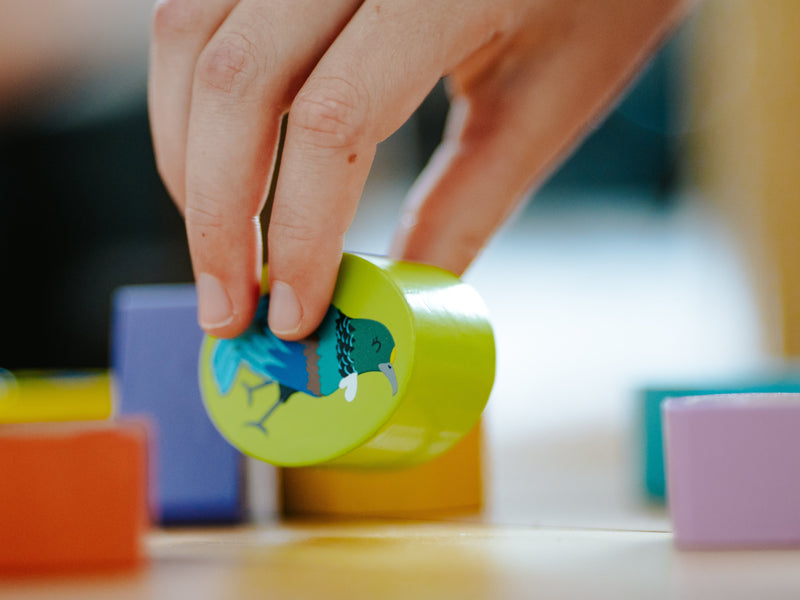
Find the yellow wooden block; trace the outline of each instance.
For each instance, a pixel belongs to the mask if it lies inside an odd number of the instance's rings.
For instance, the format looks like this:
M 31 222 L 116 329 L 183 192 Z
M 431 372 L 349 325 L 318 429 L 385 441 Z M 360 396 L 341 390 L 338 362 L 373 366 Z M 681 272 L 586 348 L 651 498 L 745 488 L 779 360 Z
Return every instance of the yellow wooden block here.
M 112 411 L 111 386 L 109 373 L 101 371 L 74 372 L 24 371 L 13 374 L 6 371 L 0 371 L 0 423 L 45 422 L 54 421 L 97 420 L 110 418 Z
M 480 511 L 483 505 L 481 459 L 482 436 L 479 424 L 450 451 L 426 464 L 397 471 L 348 470 L 320 467 L 284 469 L 282 473 L 284 513 L 291 515 L 368 516 L 393 517 L 420 517 L 451 513 L 474 513 Z

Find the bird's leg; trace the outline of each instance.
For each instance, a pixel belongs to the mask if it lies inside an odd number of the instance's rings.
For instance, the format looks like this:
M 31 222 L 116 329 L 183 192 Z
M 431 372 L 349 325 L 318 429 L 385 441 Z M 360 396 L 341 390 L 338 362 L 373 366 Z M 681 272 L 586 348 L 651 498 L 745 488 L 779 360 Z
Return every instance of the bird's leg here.
M 260 420 L 246 423 L 246 425 L 255 427 L 261 430 L 264 434 L 268 434 L 264 424 L 280 405 L 285 403 L 291 394 L 292 394 L 297 390 L 279 384 L 279 397 L 266 413 L 262 417 Z
M 273 379 L 266 379 L 258 384 L 251 386 L 244 382 L 242 382 L 243 387 L 247 390 L 247 395 L 248 407 L 252 406 L 254 392 L 274 383 Z
M 278 407 L 283 401 L 279 398 L 272 406 L 264 415 L 260 420 L 256 421 L 251 421 L 247 423 L 248 426 L 252 426 L 257 428 L 261 430 L 264 434 L 268 434 L 264 424 L 266 421 Z

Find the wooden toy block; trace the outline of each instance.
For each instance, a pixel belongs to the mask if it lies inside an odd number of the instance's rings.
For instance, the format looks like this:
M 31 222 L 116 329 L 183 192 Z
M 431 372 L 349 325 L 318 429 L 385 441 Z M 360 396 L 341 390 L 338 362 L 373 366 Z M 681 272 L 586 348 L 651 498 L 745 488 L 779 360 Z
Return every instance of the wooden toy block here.
M 100 371 L 23 371 L 13 373 L 0 371 L 0 423 L 18 423 L 31 422 L 96 420 L 109 418 L 112 412 L 111 385 L 108 373 Z
M 667 497 L 667 479 L 665 475 L 663 433 L 662 405 L 665 400 L 672 397 L 751 393 L 786 393 L 800 392 L 800 373 L 788 371 L 776 373 L 768 373 L 761 376 L 737 381 L 720 381 L 703 385 L 694 385 L 650 387 L 638 392 L 638 433 L 641 446 L 639 477 L 642 488 L 645 494 L 650 500 L 663 503 Z
M 235 339 L 206 338 L 201 351 L 200 368 L 201 393 L 210 417 L 223 435 L 245 453 L 276 465 L 292 468 L 321 465 L 363 469 L 397 469 L 419 465 L 443 455 L 476 426 L 493 386 L 495 367 L 494 339 L 486 307 L 475 290 L 447 271 L 435 267 L 373 256 L 343 255 L 332 300 L 317 331 L 304 339 L 288 342 L 273 335 L 267 324 L 270 296 L 266 267 L 262 279 L 262 296 L 250 327 Z
M 266 266 L 262 275 L 262 296 L 254 319 L 248 330 L 232 341 L 206 336 L 200 356 L 200 385 L 207 412 L 221 434 L 246 454 L 286 468 L 282 473 L 283 507 L 290 514 L 395 516 L 478 511 L 482 505 L 480 428 L 476 426 L 492 388 L 495 366 L 494 337 L 485 306 L 476 292 L 451 273 L 434 267 L 371 256 L 344 254 L 331 304 L 318 330 L 304 340 L 287 342 L 276 337 L 268 328 L 269 280 Z
M 669 508 L 672 518 L 676 546 L 687 549 L 800 546 L 800 421 L 800 393 L 751 393 L 670 398 L 663 404 L 667 474 L 669 490 Z
M 449 452 L 425 464 L 400 470 L 374 471 L 317 467 L 282 469 L 283 506 L 285 514 L 354 517 L 362 516 L 381 517 L 407 517 L 420 518 L 447 515 L 478 513 L 483 505 L 481 426 L 477 426 Z
M 143 422 L 92 422 L 9 425 L 0 427 L 0 472 L 3 482 L 0 486 L 0 572 L 17 574 L 54 571 L 133 567 L 142 560 L 142 537 L 148 524 L 147 475 L 147 428 Z
M 270 466 L 249 464 L 242 455 L 219 435 L 205 413 L 199 391 L 197 375 L 198 356 L 203 334 L 197 323 L 197 299 L 193 285 L 168 285 L 164 286 L 133 286 L 122 288 L 115 294 L 113 305 L 112 362 L 119 398 L 119 411 L 125 415 L 147 415 L 155 424 L 158 463 L 152 474 L 156 494 L 155 513 L 160 523 L 207 523 L 240 522 L 254 512 L 264 515 L 277 508 L 276 471 Z M 260 485 L 267 486 L 253 495 L 248 492 L 248 473 L 254 469 L 263 471 Z M 260 497 L 266 504 L 254 506 L 248 501 L 252 497 Z

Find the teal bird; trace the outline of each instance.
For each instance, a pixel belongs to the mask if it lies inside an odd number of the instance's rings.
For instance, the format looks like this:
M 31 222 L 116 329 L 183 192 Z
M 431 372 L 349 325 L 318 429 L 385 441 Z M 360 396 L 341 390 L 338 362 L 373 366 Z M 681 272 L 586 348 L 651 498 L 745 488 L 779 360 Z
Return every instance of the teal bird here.
M 279 385 L 278 399 L 259 420 L 248 423 L 266 433 L 265 422 L 279 406 L 286 403 L 293 394 L 300 392 L 318 397 L 329 395 L 342 388 L 347 402 L 354 401 L 357 391 L 358 375 L 367 372 L 382 372 L 390 383 L 393 395 L 397 393 L 397 381 L 393 366 L 395 343 L 390 331 L 380 322 L 369 319 L 350 318 L 334 306 L 330 306 L 319 328 L 309 337 L 299 341 L 284 341 L 273 334 L 267 324 L 269 296 L 265 295 L 260 300 L 254 320 L 246 331 L 234 339 L 219 339 L 213 347 L 211 360 L 213 377 L 221 394 L 228 394 L 243 364 L 263 380 L 255 386 L 245 385 L 248 396 L 248 403 L 252 405 L 254 392 L 267 386 Z

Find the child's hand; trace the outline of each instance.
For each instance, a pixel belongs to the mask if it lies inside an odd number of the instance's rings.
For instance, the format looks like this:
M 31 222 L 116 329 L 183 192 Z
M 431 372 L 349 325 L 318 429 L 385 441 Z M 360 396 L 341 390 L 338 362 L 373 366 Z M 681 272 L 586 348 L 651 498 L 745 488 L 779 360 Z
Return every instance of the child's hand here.
M 460 274 L 530 189 L 546 175 L 607 108 L 683 12 L 684 0 L 227 0 L 169 0 L 156 6 L 150 80 L 151 117 L 159 170 L 185 218 L 198 287 L 201 325 L 215 335 L 232 336 L 244 330 L 253 316 L 258 298 L 261 254 L 258 218 L 268 189 L 282 114 L 290 109 L 286 141 L 269 230 L 270 326 L 281 338 L 298 339 L 317 327 L 330 302 L 347 228 L 351 222 L 378 143 L 400 128 L 441 77 L 450 76 L 453 104 L 443 144 L 413 190 L 393 246 L 394 256 L 437 264 Z

